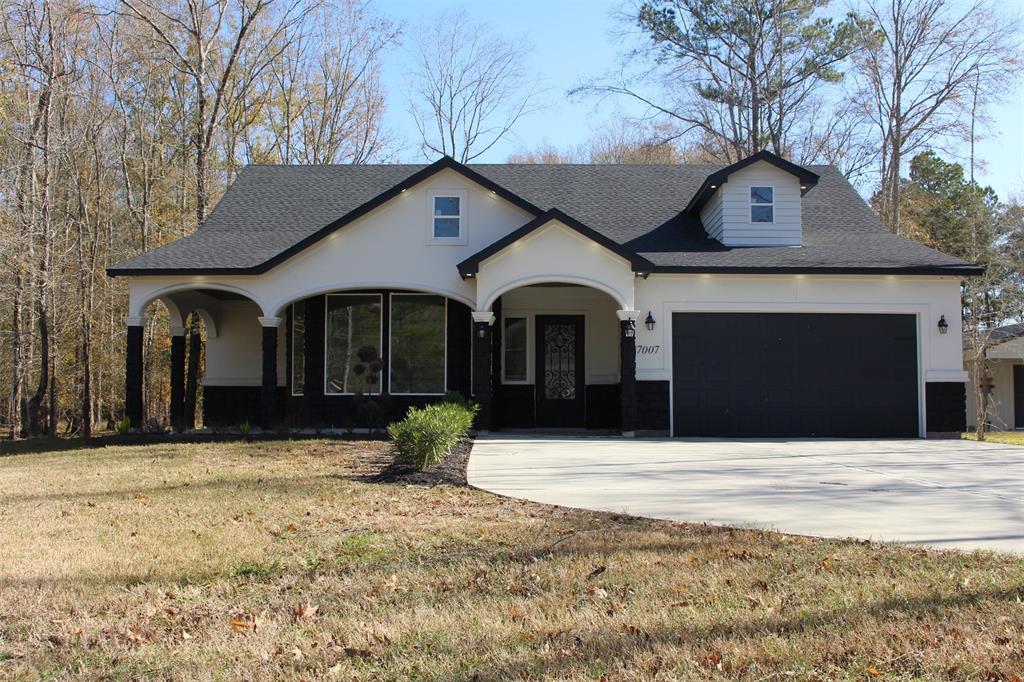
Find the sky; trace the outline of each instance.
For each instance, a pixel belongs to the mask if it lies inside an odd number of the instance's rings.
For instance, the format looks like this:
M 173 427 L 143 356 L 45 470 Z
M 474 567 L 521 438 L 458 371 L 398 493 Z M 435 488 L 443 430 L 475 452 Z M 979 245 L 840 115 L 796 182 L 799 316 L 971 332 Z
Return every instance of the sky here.
M 525 38 L 531 47 L 526 70 L 540 83 L 542 110 L 520 120 L 508 138 L 500 142 L 476 161 L 495 163 L 505 162 L 511 153 L 532 150 L 545 143 L 563 149 L 583 143 L 617 114 L 640 112 L 636 106 L 624 100 L 599 102 L 591 98 L 569 98 L 566 92 L 575 85 L 615 70 L 623 46 L 616 34 L 623 27 L 615 15 L 623 0 L 476 0 L 457 2 L 441 0 L 376 0 L 378 13 L 403 25 L 403 45 L 385 56 L 383 80 L 389 94 L 386 124 L 397 139 L 406 142 L 399 150 L 400 161 L 423 161 L 418 148 L 418 132 L 408 110 L 408 70 L 411 60 L 410 45 L 419 27 L 428 26 L 432 19 L 447 9 L 464 9 L 472 18 L 486 22 L 499 34 L 510 39 Z M 977 175 L 979 181 L 992 186 L 1001 197 L 1024 195 L 1024 82 L 991 109 L 991 120 L 984 138 L 976 147 L 976 157 L 987 162 Z M 1024 0 L 1014 0 L 1002 6 L 1011 7 Z

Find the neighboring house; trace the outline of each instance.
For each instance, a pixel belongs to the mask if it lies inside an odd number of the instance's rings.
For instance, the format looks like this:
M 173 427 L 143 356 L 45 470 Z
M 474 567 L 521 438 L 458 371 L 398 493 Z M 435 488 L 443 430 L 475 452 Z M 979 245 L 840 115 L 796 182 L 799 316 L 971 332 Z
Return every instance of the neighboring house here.
M 1018 323 L 992 329 L 987 335 L 988 376 L 983 387 L 988 393 L 988 420 L 990 427 L 999 430 L 1024 429 L 1024 324 Z M 973 429 L 977 423 L 976 414 L 977 397 L 974 387 L 979 385 L 974 375 L 970 338 L 964 338 L 965 364 L 970 374 L 966 418 L 967 424 Z
M 959 319 L 961 278 L 978 273 L 977 267 L 886 232 L 855 190 L 834 167 L 800 167 L 765 151 L 732 165 L 462 165 L 447 157 L 429 165 L 247 166 L 196 233 L 112 267 L 109 274 L 128 277 L 126 411 L 133 424 L 141 423 L 142 409 L 142 330 L 148 305 L 160 299 L 169 311 L 172 329 L 172 410 L 180 416 L 184 366 L 184 319 L 198 310 L 207 328 L 203 419 L 210 424 L 346 425 L 357 419 L 363 395 L 386 394 L 376 402 L 393 417 L 455 389 L 480 402 L 479 429 L 574 428 L 714 436 L 916 436 L 964 428 L 965 388 Z

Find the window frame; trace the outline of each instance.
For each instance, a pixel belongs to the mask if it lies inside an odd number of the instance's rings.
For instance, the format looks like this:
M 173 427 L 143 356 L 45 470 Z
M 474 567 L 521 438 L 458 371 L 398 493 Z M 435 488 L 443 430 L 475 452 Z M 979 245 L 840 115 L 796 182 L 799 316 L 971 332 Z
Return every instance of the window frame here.
M 467 208 L 468 200 L 466 191 L 459 189 L 438 189 L 428 193 L 428 199 L 427 212 L 428 216 L 427 225 L 427 243 L 435 245 L 467 245 Z M 435 236 L 434 224 L 435 218 L 458 218 L 459 234 L 455 237 L 439 237 Z M 439 198 L 451 198 L 458 199 L 459 205 L 459 215 L 447 216 L 434 216 L 434 201 Z
M 448 327 L 449 299 L 443 295 L 425 292 L 389 292 L 388 299 L 388 350 L 386 367 L 387 373 L 388 395 L 413 396 L 442 396 L 447 393 L 448 379 L 447 373 L 448 367 Z M 396 296 L 408 296 L 437 297 L 441 298 L 444 304 L 444 317 L 443 326 L 444 330 L 443 351 L 443 390 L 439 392 L 396 392 L 392 390 L 393 373 L 392 366 L 394 356 L 393 347 L 394 326 L 393 322 L 394 300 Z
M 304 308 L 303 313 L 304 338 L 305 340 L 308 304 L 304 298 L 302 301 L 296 301 L 291 304 L 290 336 L 291 348 L 291 354 L 289 372 L 289 377 L 292 397 L 300 397 L 304 396 L 304 387 L 307 379 L 306 370 L 305 342 L 302 349 L 303 363 L 303 390 L 297 393 L 295 387 L 296 386 L 295 379 L 296 375 L 295 362 L 297 350 L 295 339 L 295 319 L 296 321 L 295 308 L 297 304 L 302 303 Z M 326 346 L 325 348 L 325 362 L 326 360 Z M 326 371 L 326 361 L 325 363 L 325 373 Z
M 532 324 L 532 315 L 521 313 L 516 314 L 503 315 L 501 321 L 501 332 L 502 336 L 501 353 L 501 380 L 502 384 L 513 385 L 532 385 L 530 369 L 531 370 L 531 361 L 530 344 Z M 525 370 L 523 379 L 509 379 L 507 375 L 506 366 L 506 328 L 505 324 L 507 320 L 515 320 L 520 319 L 525 320 L 525 341 L 523 351 L 525 355 Z
M 774 185 L 753 184 L 748 186 L 748 220 L 750 225 L 768 225 L 775 224 L 775 189 Z M 767 207 L 771 209 L 771 215 L 772 219 L 769 221 L 754 221 L 753 216 L 753 210 L 755 206 L 760 207 Z M 752 195 L 755 188 L 771 190 L 772 201 L 768 203 L 755 203 L 753 195 Z
M 328 396 L 355 396 L 357 392 L 337 392 L 329 391 L 328 374 L 329 369 L 328 356 L 329 322 L 330 307 L 329 303 L 330 297 L 376 297 L 379 302 L 380 312 L 378 323 L 378 353 L 383 360 L 384 352 L 384 295 L 379 292 L 370 292 L 364 293 L 354 292 L 325 293 L 324 306 L 324 344 L 323 348 L 324 360 L 323 395 Z M 383 396 L 383 382 L 380 381 L 376 392 L 366 392 L 361 395 Z M 382 363 L 382 370 L 386 367 Z

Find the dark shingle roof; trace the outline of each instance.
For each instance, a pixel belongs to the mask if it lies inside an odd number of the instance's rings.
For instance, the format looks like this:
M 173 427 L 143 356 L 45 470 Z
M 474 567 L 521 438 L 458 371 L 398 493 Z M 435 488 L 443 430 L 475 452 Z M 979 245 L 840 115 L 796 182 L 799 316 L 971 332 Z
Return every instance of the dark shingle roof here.
M 523 208 L 557 209 L 654 263 L 657 271 L 862 271 L 973 274 L 975 267 L 929 248 L 886 232 L 868 206 L 835 167 L 827 166 L 806 167 L 821 178 L 816 187 L 808 191 L 802 202 L 803 247 L 726 247 L 706 236 L 698 219 L 682 211 L 709 174 L 723 168 L 717 165 L 582 165 L 484 164 L 468 166 L 471 172 L 513 194 Z M 202 226 L 190 236 L 130 259 L 109 270 L 113 274 L 261 272 L 320 237 L 328 226 L 389 191 L 395 192 L 414 173 L 425 173 L 434 166 L 402 165 L 287 166 L 257 165 L 245 167 Z

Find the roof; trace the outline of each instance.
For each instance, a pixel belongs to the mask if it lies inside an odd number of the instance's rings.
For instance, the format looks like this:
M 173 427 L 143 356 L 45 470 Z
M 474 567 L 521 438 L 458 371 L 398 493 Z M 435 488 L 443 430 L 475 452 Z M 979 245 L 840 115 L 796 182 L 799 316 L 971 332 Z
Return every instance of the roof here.
M 545 212 L 525 225 L 500 239 L 458 264 L 460 275 L 464 278 L 478 273 L 480 264 L 485 260 L 498 253 L 538 229 L 553 221 L 557 221 L 628 261 L 635 273 L 650 274 L 654 267 L 650 261 L 629 249 L 599 233 L 556 208 Z
M 714 172 L 707 176 L 686 207 L 687 212 L 696 215 L 713 194 L 717 188 L 726 183 L 731 175 L 755 163 L 763 161 L 772 165 L 796 177 L 800 182 L 802 196 L 818 183 L 819 175 L 766 150 L 763 150 Z
M 1019 338 L 1024 337 L 1024 323 L 1015 323 L 994 328 L 988 331 L 986 336 L 984 342 L 987 347 L 993 347 Z M 965 334 L 963 338 L 963 345 L 965 350 L 972 348 L 974 340 L 971 336 Z
M 192 235 L 127 260 L 107 270 L 111 275 L 252 274 L 264 272 L 302 249 L 380 205 L 442 168 L 453 168 L 536 216 L 555 208 L 603 238 L 652 263 L 655 272 L 733 272 L 968 275 L 980 273 L 977 267 L 887 232 L 857 192 L 834 166 L 811 166 L 804 170 L 819 177 L 817 185 L 804 196 L 802 206 L 803 245 L 799 247 L 726 247 L 706 235 L 698 217 L 683 210 L 710 176 L 725 169 L 719 165 L 694 164 L 676 165 L 460 164 L 447 158 L 430 165 L 254 165 L 244 168 L 203 224 Z

